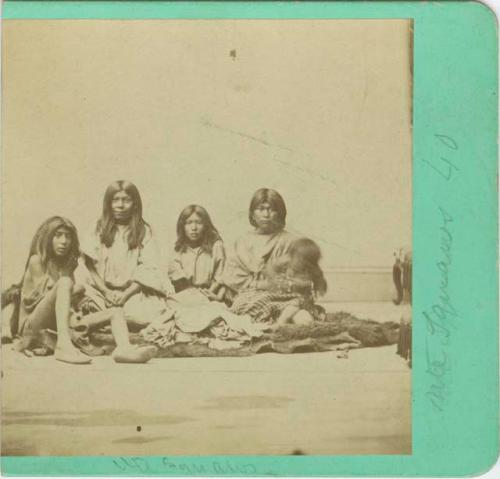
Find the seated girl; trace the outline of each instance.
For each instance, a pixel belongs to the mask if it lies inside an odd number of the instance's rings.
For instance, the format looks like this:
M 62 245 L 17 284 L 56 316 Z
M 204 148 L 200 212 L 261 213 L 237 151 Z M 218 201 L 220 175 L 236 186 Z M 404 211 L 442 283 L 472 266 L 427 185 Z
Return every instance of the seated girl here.
M 83 287 L 75 287 L 73 274 L 76 267 L 79 253 L 79 243 L 76 229 L 70 221 L 62 217 L 54 216 L 45 221 L 39 228 L 33 239 L 22 283 L 19 313 L 19 328 L 17 332 L 21 337 L 23 349 L 34 349 L 41 345 L 41 333 L 47 329 L 58 331 L 54 355 L 57 360 L 74 364 L 87 364 L 92 361 L 73 345 L 71 338 L 71 322 L 85 321 L 91 327 L 110 323 L 117 346 L 113 355 L 116 362 L 147 362 L 153 355 L 151 348 L 136 349 L 130 345 L 128 331 L 121 309 L 114 308 L 79 319 L 73 306 L 83 294 Z
M 140 329 L 165 312 L 164 289 L 158 266 L 158 256 L 151 229 L 142 216 L 142 201 L 137 187 L 128 181 L 117 181 L 108 186 L 103 199 L 103 215 L 81 245 L 87 271 L 79 269 L 86 283 L 86 294 L 94 309 L 101 310 L 111 307 L 122 307 L 128 323 L 133 327 Z
M 259 325 L 255 325 L 247 314 L 239 316 L 231 312 L 223 302 L 226 289 L 221 283 L 225 262 L 225 252 L 222 240 L 207 211 L 199 205 L 189 205 L 180 213 L 177 224 L 177 241 L 175 245 L 173 257 L 169 265 L 169 278 L 176 292 L 168 297 L 167 302 L 173 317 L 164 316 L 144 330 L 144 336 L 155 335 L 158 324 L 161 330 L 170 330 L 164 325 L 172 318 L 171 326 L 185 333 L 197 333 L 205 330 L 221 320 L 225 322 L 228 328 L 234 331 L 245 332 L 253 336 L 262 335 L 262 330 Z
M 287 254 L 267 264 L 265 278 L 261 280 L 259 288 L 240 293 L 233 302 L 231 311 L 237 314 L 248 314 L 256 321 L 272 322 L 279 326 L 288 323 L 304 325 L 312 323 L 315 312 L 314 300 L 319 295 L 326 294 L 327 284 L 319 264 L 321 256 L 320 248 L 313 240 L 302 238 L 292 242 Z
M 177 238 L 172 259 L 169 264 L 168 274 L 177 294 L 178 293 L 189 288 L 195 288 L 212 300 L 222 301 L 224 296 L 225 288 L 221 283 L 225 262 L 225 252 L 222 240 L 217 230 L 214 226 L 208 213 L 203 207 L 196 205 L 189 205 L 180 213 L 177 224 Z

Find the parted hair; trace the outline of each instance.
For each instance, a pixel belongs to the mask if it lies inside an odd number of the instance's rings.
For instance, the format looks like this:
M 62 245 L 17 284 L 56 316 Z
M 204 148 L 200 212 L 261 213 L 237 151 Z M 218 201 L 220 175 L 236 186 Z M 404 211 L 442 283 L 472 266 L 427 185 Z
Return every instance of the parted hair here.
M 221 240 L 221 237 L 214 225 L 207 211 L 204 207 L 195 204 L 191 204 L 184 208 L 179 215 L 177 223 L 177 240 L 174 248 L 176 252 L 180 252 L 185 251 L 188 244 L 188 242 L 185 231 L 185 224 L 190 216 L 195 213 L 200 217 L 203 223 L 204 227 L 203 235 L 201 243 L 201 248 L 205 251 L 210 254 L 212 253 L 214 244 L 219 240 Z
M 256 227 L 257 225 L 253 216 L 254 210 L 264 203 L 269 203 L 272 208 L 277 212 L 278 217 L 275 225 L 277 230 L 283 230 L 286 224 L 286 218 L 287 212 L 284 200 L 280 194 L 275 190 L 267 188 L 261 188 L 255 192 L 251 200 L 249 210 L 249 221 L 252 226 Z

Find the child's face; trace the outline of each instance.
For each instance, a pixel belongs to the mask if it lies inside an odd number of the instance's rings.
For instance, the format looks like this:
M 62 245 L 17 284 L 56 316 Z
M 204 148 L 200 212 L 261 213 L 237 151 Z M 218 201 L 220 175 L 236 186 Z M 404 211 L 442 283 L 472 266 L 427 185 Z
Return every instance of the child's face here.
M 112 201 L 111 206 L 113 214 L 114 219 L 119 222 L 126 221 L 130 219 L 133 208 L 133 201 L 131 197 L 124 191 L 120 191 L 114 194 Z
M 67 228 L 63 227 L 59 227 L 56 231 L 52 239 L 52 248 L 55 256 L 61 258 L 65 257 L 69 253 L 72 243 L 72 239 L 71 232 Z
M 192 243 L 196 243 L 200 241 L 202 237 L 205 227 L 201 217 L 197 213 L 193 213 L 192 215 L 188 217 L 186 221 L 184 226 L 185 234 L 188 240 Z
M 256 224 L 258 230 L 265 233 L 274 231 L 276 228 L 278 217 L 278 213 L 268 202 L 259 204 L 253 212 L 253 218 Z

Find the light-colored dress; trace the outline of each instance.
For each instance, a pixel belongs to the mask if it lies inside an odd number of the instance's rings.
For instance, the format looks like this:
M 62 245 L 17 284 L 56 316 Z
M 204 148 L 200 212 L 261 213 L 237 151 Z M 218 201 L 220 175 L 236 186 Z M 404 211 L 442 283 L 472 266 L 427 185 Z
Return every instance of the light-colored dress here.
M 194 248 L 187 246 L 182 251 L 175 251 L 169 264 L 168 273 L 170 280 L 174 282 L 181 280 L 187 280 L 190 286 L 198 288 L 209 288 L 214 283 L 221 283 L 225 264 L 226 256 L 223 241 L 219 240 L 214 243 L 211 254 L 200 247 Z
M 241 237 L 235 242 L 234 251 L 228 258 L 223 279 L 223 283 L 235 291 L 240 292 L 244 290 L 249 290 L 256 289 L 257 284 L 260 280 L 265 279 L 265 269 L 267 263 L 276 261 L 287 254 L 295 237 L 286 231 L 283 230 L 272 234 L 260 234 L 254 231 L 248 233 Z
M 99 234 L 95 228 L 81 243 L 81 252 L 93 261 L 96 272 L 109 289 L 124 290 L 133 282 L 137 283 L 143 288 L 126 302 L 123 308 L 127 321 L 143 326 L 149 323 L 165 312 L 166 306 L 163 297 L 165 289 L 158 266 L 159 262 L 159 257 L 156 245 L 150 228 L 146 225 L 146 234 L 139 248 L 130 249 L 127 241 L 128 225 L 119 225 L 112 245 L 108 247 L 101 242 Z M 86 295 L 101 309 L 106 309 L 106 305 L 102 294 L 95 286 L 93 279 L 87 270 L 85 277 Z

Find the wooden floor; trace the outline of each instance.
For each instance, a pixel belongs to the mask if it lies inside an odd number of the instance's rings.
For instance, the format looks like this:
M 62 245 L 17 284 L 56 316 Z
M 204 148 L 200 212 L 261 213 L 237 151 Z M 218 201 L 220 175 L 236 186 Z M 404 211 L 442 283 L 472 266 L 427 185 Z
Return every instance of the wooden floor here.
M 164 455 L 269 454 L 284 455 L 299 451 L 304 454 L 411 454 L 411 371 L 395 353 L 395 346 L 351 351 L 348 359 L 340 359 L 333 353 L 312 353 L 292 355 L 267 354 L 240 358 L 190 358 L 156 359 L 145 365 L 117 365 L 108 357 L 95 359 L 91 366 L 73 366 L 59 363 L 52 358 L 27 358 L 7 348 L 3 348 L 3 367 L 2 396 L 3 408 L 2 455 Z

